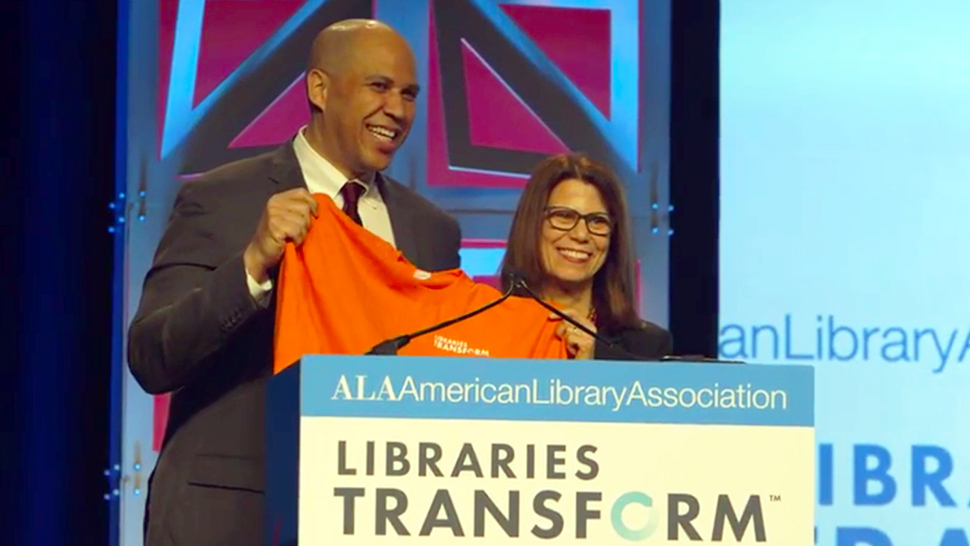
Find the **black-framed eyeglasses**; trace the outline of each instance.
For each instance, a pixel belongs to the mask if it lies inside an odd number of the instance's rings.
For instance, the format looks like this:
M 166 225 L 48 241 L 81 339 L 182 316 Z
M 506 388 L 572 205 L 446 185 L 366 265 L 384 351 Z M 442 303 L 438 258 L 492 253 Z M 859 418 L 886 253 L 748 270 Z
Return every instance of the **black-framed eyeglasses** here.
M 546 207 L 545 211 L 546 219 L 553 228 L 558 230 L 567 231 L 574 229 L 580 219 L 584 220 L 588 231 L 592 234 L 602 236 L 608 235 L 612 232 L 613 222 L 609 215 L 601 212 L 590 213 L 584 215 L 573 209 L 568 207 Z

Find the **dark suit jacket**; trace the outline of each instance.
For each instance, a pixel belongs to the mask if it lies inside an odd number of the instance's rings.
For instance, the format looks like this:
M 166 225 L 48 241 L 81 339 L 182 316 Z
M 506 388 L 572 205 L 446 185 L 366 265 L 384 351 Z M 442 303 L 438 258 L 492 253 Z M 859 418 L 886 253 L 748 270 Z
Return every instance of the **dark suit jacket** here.
M 146 528 L 148 546 L 181 545 L 263 544 L 263 523 L 265 388 L 272 369 L 271 354 L 275 298 L 268 308 L 258 306 L 248 289 L 242 256 L 270 195 L 306 185 L 290 142 L 274 152 L 226 165 L 184 184 L 177 197 L 171 217 L 146 278 L 139 309 L 130 327 L 128 351 L 130 369 L 141 386 L 149 393 L 172 392 L 168 427 L 158 462 L 150 481 Z M 414 265 L 430 271 L 459 267 L 460 229 L 455 220 L 412 191 L 385 177 L 378 177 L 398 248 Z
M 660 360 L 662 357 L 672 355 L 672 336 L 668 331 L 657 325 L 644 320 L 640 328 L 629 328 L 612 331 L 606 331 L 600 332 L 603 337 L 624 351 L 648 360 Z M 632 360 L 629 356 L 608 346 L 597 340 L 594 346 L 594 359 L 607 360 Z

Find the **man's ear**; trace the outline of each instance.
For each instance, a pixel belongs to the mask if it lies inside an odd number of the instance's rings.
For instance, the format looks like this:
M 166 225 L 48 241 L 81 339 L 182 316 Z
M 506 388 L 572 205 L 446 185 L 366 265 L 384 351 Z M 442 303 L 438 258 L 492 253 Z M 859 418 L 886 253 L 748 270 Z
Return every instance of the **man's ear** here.
M 307 97 L 311 105 L 323 113 L 326 109 L 328 93 L 331 85 L 331 78 L 327 73 L 317 68 L 312 68 L 307 71 L 306 79 Z

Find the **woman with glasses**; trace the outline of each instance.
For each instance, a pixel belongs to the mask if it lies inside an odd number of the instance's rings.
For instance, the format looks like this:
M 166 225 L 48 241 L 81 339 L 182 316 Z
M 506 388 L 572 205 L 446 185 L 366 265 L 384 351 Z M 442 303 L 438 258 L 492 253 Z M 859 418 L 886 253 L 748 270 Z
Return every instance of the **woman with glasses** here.
M 615 350 L 564 321 L 559 327 L 559 333 L 566 341 L 570 357 L 580 359 L 631 359 L 629 353 L 648 359 L 658 359 L 672 352 L 671 335 L 659 326 L 642 320 L 636 312 L 634 281 L 634 259 L 627 208 L 622 186 L 609 168 L 582 154 L 563 154 L 547 158 L 535 168 L 523 191 L 513 219 L 501 274 L 504 291 L 512 285 L 513 276 L 521 277 L 533 291 L 620 349 Z

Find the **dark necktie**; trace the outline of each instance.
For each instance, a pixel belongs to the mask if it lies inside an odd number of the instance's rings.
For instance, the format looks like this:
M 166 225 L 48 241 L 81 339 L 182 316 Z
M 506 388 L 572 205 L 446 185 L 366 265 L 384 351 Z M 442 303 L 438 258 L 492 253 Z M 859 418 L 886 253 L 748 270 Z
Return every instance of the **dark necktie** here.
M 362 226 L 362 221 L 359 215 L 358 208 L 358 204 L 360 197 L 367 189 L 360 184 L 353 181 L 349 181 L 341 188 L 340 192 L 344 202 L 342 209 L 355 223 Z

